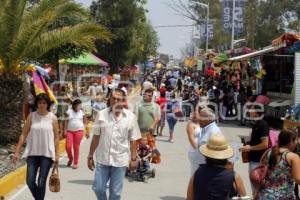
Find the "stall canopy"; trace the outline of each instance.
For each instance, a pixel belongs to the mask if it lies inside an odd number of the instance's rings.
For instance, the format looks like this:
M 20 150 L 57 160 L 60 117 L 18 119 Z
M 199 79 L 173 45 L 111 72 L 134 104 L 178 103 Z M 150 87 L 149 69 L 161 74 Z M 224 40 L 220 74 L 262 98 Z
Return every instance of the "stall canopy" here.
M 272 46 L 281 46 L 283 45 L 288 47 L 291 46 L 294 42 L 299 41 L 300 41 L 300 35 L 299 35 L 292 33 L 286 33 L 284 34 L 272 41 Z
M 108 63 L 99 58 L 91 53 L 83 53 L 82 55 L 77 58 L 68 59 L 62 62 L 62 63 L 66 64 L 70 64 L 85 65 L 97 65 L 105 67 L 109 66 L 108 65 Z
M 233 57 L 227 60 L 232 61 L 233 61 L 245 59 L 252 57 L 258 56 L 263 54 L 275 51 L 279 48 L 277 47 L 269 46 L 267 47 L 262 50 L 256 51 L 248 54 L 240 55 L 242 56 Z

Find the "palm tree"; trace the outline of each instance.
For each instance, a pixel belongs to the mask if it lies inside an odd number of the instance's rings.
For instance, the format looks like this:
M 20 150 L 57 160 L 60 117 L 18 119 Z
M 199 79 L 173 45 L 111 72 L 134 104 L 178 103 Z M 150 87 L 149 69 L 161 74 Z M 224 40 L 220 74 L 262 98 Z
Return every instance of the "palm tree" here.
M 91 50 L 95 50 L 94 41 L 96 39 L 109 41 L 111 37 L 111 33 L 103 27 L 92 23 L 80 23 L 73 26 L 67 26 L 53 29 L 53 24 L 58 21 L 66 17 L 82 15 L 86 12 L 80 5 L 68 0 L 43 0 L 32 8 L 28 8 L 28 4 L 27 0 L 0 0 L 0 93 L 0 144 L 4 145 L 11 142 L 15 142 L 18 136 L 21 132 L 22 114 L 22 105 L 24 101 L 25 93 L 23 85 L 23 74 L 25 66 L 28 62 L 36 60 L 51 50 L 59 47 L 63 45 L 71 44 Z

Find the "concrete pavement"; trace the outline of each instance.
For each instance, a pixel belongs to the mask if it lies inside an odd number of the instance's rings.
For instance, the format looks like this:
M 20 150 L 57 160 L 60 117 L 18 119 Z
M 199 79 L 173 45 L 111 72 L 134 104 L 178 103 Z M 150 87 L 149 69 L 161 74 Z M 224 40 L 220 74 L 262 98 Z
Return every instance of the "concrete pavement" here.
M 187 155 L 188 143 L 187 135 L 185 130 L 187 122 L 178 122 L 175 128 L 175 134 L 174 143 L 168 143 L 168 128 L 166 127 L 163 132 L 164 136 L 157 138 L 157 145 L 162 156 L 162 161 L 159 165 L 154 164 L 150 165 L 156 169 L 156 178 L 150 178 L 147 183 L 139 182 L 125 178 L 122 199 L 127 200 L 185 200 L 187 187 L 190 176 L 190 167 L 188 157 Z M 92 190 L 93 178 L 93 172 L 89 171 L 86 164 L 86 160 L 91 139 L 83 141 L 81 145 L 79 168 L 75 170 L 66 167 L 67 159 L 65 155 L 60 162 L 60 166 L 61 192 L 57 193 L 51 193 L 47 186 L 46 200 L 77 200 L 84 199 L 88 200 L 96 198 Z M 248 136 L 250 132 L 250 128 L 242 128 L 234 125 L 224 124 L 220 124 L 221 128 L 223 132 L 231 143 L 236 143 L 240 145 L 240 140 L 239 136 Z M 251 194 L 248 175 L 248 165 L 241 163 L 240 159 L 235 165 L 235 170 L 241 174 L 247 189 L 247 195 Z M 28 188 L 25 185 L 17 191 L 7 199 L 14 200 L 28 200 L 33 199 Z

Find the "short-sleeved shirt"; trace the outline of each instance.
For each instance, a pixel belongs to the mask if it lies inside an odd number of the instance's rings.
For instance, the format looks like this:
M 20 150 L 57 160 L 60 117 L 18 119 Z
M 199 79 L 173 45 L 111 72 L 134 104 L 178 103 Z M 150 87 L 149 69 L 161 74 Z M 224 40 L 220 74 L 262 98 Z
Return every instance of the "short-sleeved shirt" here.
M 67 112 L 68 116 L 68 128 L 66 128 L 70 131 L 75 131 L 84 130 L 84 124 L 83 122 L 84 114 L 82 110 L 80 110 L 77 112 L 76 113 L 73 109 L 69 109 Z
M 136 109 L 135 110 L 136 116 L 137 114 L 138 124 L 141 134 L 147 132 L 149 128 L 156 118 L 160 118 L 161 115 L 160 108 L 156 103 L 152 102 L 145 102 L 143 101 L 138 104 Z
M 104 165 L 118 167 L 122 167 L 127 166 L 129 162 L 130 152 L 130 142 L 135 141 L 141 138 L 141 135 L 138 126 L 136 116 L 130 111 L 124 108 L 120 117 L 121 118 L 116 119 L 111 111 L 111 108 L 107 108 L 98 112 L 92 131 L 93 135 L 100 135 L 100 139 L 96 151 L 96 158 L 97 162 Z
M 264 138 L 268 137 L 269 133 L 269 127 L 268 123 L 264 120 L 258 120 L 254 125 L 252 129 L 250 144 L 250 146 L 254 146 L 260 144 Z M 262 150 L 258 151 L 250 151 L 249 158 L 251 162 L 260 162 L 261 157 L 263 154 L 265 150 Z
M 217 125 L 216 122 L 213 122 L 207 125 L 208 126 L 203 127 L 199 135 L 198 136 L 198 145 L 200 146 L 207 143 L 212 134 L 221 134 L 221 130 L 220 129 Z M 200 158 L 200 164 L 206 164 L 206 160 L 204 156 L 200 153 L 199 153 L 201 157 Z

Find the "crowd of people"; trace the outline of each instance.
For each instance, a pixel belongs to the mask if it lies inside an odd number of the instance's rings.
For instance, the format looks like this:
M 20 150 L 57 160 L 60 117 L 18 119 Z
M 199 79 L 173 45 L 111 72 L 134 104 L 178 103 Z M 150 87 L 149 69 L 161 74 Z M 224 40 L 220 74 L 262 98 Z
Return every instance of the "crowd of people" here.
M 187 150 L 187 156 L 190 162 L 190 181 L 187 190 L 187 200 L 194 200 L 204 199 L 211 200 L 222 200 L 247 195 L 242 178 L 234 169 L 234 159 L 237 155 L 220 129 L 218 123 L 223 122 L 234 116 L 240 121 L 240 125 L 244 125 L 247 119 L 253 125 L 250 140 L 240 151 L 244 153 L 249 153 L 249 174 L 254 170 L 265 160 L 268 168 L 263 184 L 259 186 L 252 184 L 252 195 L 254 199 L 265 200 L 273 199 L 284 200 L 296 200 L 298 196 L 295 185 L 300 183 L 300 161 L 296 149 L 298 142 L 298 133 L 293 130 L 284 130 L 280 132 L 277 145 L 269 149 L 269 125 L 263 118 L 262 106 L 266 105 L 269 101 L 264 90 L 257 96 L 253 95 L 251 86 L 243 85 L 238 72 L 222 71 L 219 77 L 202 74 L 198 72 L 166 71 L 161 70 L 145 75 L 141 89 L 142 99 L 133 107 L 129 106 L 126 88 L 118 86 L 110 88 L 106 93 L 100 90 L 93 95 L 89 87 L 88 91 L 93 97 L 93 113 L 88 116 L 82 110 L 82 101 L 75 97 L 72 102 L 60 104 L 56 111 L 57 116 L 50 112 L 51 102 L 48 96 L 44 94 L 37 95 L 34 104 L 35 110 L 28 116 L 13 158 L 15 162 L 19 159 L 22 145 L 26 142 L 26 147 L 23 157 L 27 158 L 27 184 L 34 198 L 38 200 L 44 200 L 47 177 L 52 163 L 57 164 L 59 160 L 58 143 L 61 134 L 66 137 L 66 151 L 68 155 L 67 167 L 78 168 L 80 143 L 84 134 L 89 137 L 88 119 L 93 120 L 92 139 L 87 160 L 88 169 L 95 171 L 93 188 L 98 200 L 106 199 L 107 183 L 109 187 L 109 199 L 114 200 L 121 199 L 124 178 L 127 168 L 134 171 L 142 163 L 147 170 L 150 163 L 161 163 L 159 148 L 156 144 L 156 138 L 164 134 L 165 123 L 167 120 L 169 143 L 176 143 L 176 123 L 187 121 L 186 129 L 189 146 Z M 247 102 L 256 102 L 256 104 L 243 107 Z M 36 177 L 39 170 L 39 177 L 36 183 Z

